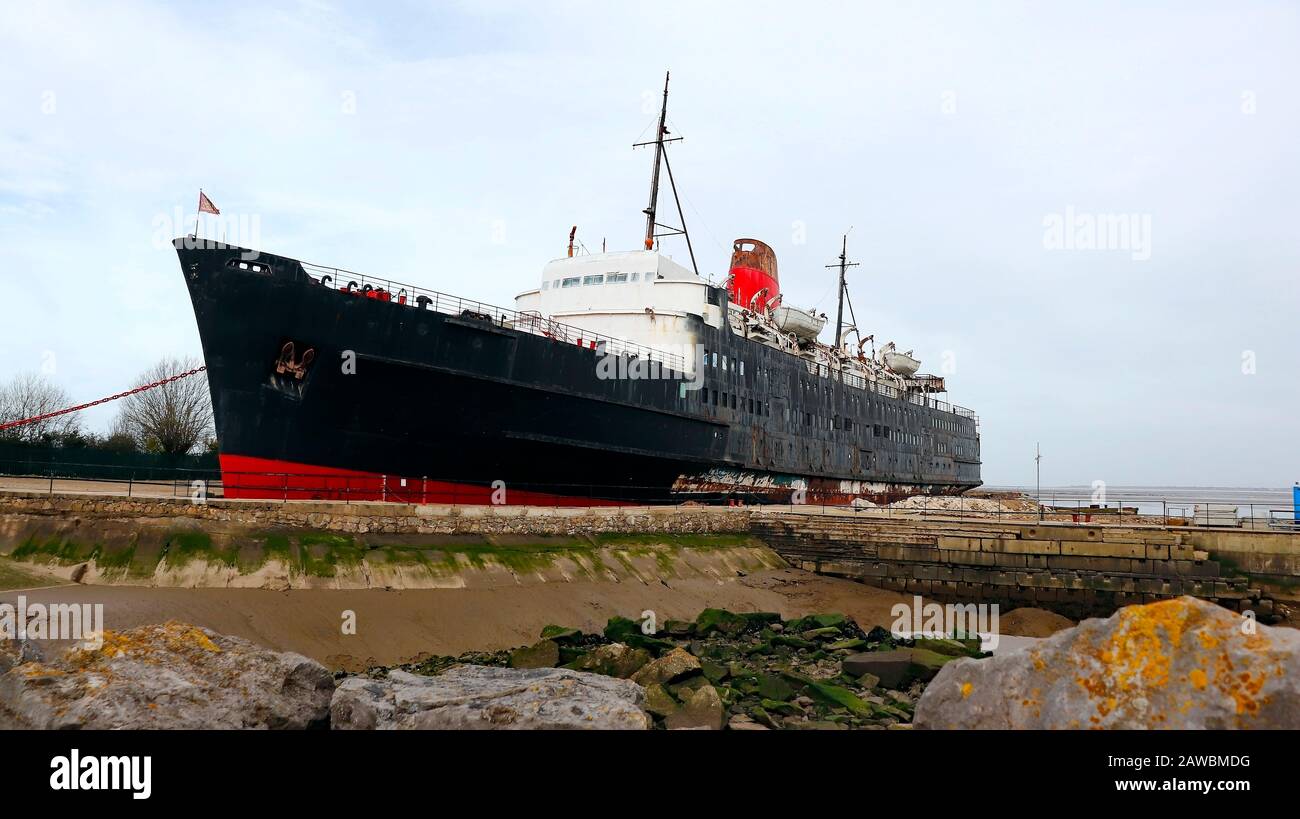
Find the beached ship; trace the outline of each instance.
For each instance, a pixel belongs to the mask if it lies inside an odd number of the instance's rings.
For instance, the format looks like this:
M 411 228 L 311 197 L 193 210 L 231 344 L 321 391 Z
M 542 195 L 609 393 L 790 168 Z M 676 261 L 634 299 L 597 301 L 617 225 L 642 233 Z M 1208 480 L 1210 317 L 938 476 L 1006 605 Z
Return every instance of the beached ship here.
M 643 248 L 622 252 L 576 253 L 571 231 L 567 254 L 544 265 L 538 286 L 518 295 L 513 310 L 256 250 L 185 237 L 174 240 L 197 320 L 211 388 L 225 495 L 233 498 L 372 499 L 426 503 L 594 504 L 706 501 L 849 503 L 858 497 L 882 503 L 917 493 L 957 494 L 980 484 L 978 420 L 973 412 L 943 401 L 944 379 L 920 373 L 912 356 L 867 353 L 868 335 L 853 343 L 841 335 L 846 263 L 841 253 L 840 311 L 833 344 L 817 340 L 826 317 L 782 305 L 776 254 L 755 238 L 735 241 L 725 282 L 717 284 L 690 268 L 658 252 L 661 238 L 686 232 L 659 222 L 659 176 L 666 163 L 666 84 L 655 153 Z

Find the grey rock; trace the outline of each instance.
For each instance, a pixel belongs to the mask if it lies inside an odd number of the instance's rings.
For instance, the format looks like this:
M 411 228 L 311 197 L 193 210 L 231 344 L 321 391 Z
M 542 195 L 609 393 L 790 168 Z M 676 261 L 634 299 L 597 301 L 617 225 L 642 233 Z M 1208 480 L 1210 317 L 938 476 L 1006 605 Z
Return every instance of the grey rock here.
M 676 701 L 661 684 L 655 683 L 645 688 L 645 709 L 652 714 L 662 717 L 666 717 L 677 711 L 680 706 Z
M 889 689 L 898 689 L 915 680 L 930 680 L 937 674 L 941 667 L 951 661 L 953 657 L 922 648 L 903 648 L 886 651 L 862 652 L 848 656 L 843 660 L 842 669 L 844 673 L 856 677 L 871 675 L 877 678 L 877 685 Z
M 43 729 L 203 729 L 270 728 L 295 729 L 325 726 L 334 686 L 332 676 L 322 665 L 298 654 L 271 651 L 244 640 L 186 624 L 171 622 L 119 632 L 105 632 L 103 645 L 98 650 L 75 647 L 50 660 L 30 660 L 14 663 L 0 675 L 0 708 L 11 727 Z
M 670 730 L 697 729 L 722 730 L 724 723 L 724 713 L 720 697 L 716 689 L 711 685 L 706 684 L 692 691 L 682 701 L 680 708 L 665 718 L 664 726 Z
M 1244 630 L 1247 618 L 1203 600 L 1184 597 L 1146 605 L 1123 608 L 1107 619 L 1089 619 L 1023 650 L 981 659 L 957 659 L 945 665 L 917 702 L 914 724 L 919 728 L 1055 729 L 1060 728 L 1169 729 L 1300 728 L 1300 631 L 1253 624 L 1254 634 Z
M 653 659 L 652 655 L 644 649 L 630 647 L 619 642 L 596 647 L 572 664 L 576 670 L 593 672 L 620 678 L 629 678 Z
M 657 659 L 645 665 L 632 675 L 631 680 L 641 686 L 647 686 L 658 683 L 668 683 L 701 670 L 701 666 L 697 658 L 691 653 L 680 648 L 676 648 Z
M 23 638 L 18 641 L 18 649 L 15 662 L 20 664 L 30 662 L 43 662 L 45 659 L 45 652 L 37 641 Z
M 356 677 L 345 679 L 338 687 L 330 707 L 332 728 L 344 729 L 647 729 L 652 719 L 642 709 L 644 690 L 634 683 L 601 675 L 564 669 L 518 669 L 456 665 L 433 677 L 393 670 L 383 679 Z
M 850 655 L 844 659 L 842 665 L 844 673 L 854 677 L 862 677 L 870 674 L 876 678 L 876 685 L 888 688 L 897 688 L 907 681 L 912 664 L 912 652 L 909 648 L 883 651 L 865 652 Z
M 560 654 L 558 645 L 555 641 L 547 639 L 539 642 L 531 646 L 518 648 L 511 652 L 509 661 L 512 668 L 523 669 L 548 668 L 554 667 L 559 664 Z
M 759 723 L 747 715 L 741 714 L 737 714 L 730 717 L 727 723 L 728 730 L 743 730 L 747 731 L 762 730 L 769 730 L 768 726 Z

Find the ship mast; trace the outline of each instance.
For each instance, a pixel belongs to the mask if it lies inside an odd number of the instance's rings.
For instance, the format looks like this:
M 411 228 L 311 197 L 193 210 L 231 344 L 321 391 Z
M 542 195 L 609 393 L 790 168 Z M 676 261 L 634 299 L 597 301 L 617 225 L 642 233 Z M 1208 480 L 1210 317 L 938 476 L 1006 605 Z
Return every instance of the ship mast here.
M 847 285 L 845 275 L 848 267 L 858 266 L 858 263 L 847 262 L 847 233 L 844 233 L 842 241 L 842 251 L 836 264 L 827 265 L 827 269 L 838 268 L 839 274 L 837 315 L 834 348 L 838 353 L 841 345 L 842 319 Z
M 686 240 L 694 271 L 699 274 L 690 239 L 665 146 L 669 142 L 681 141 L 681 137 L 668 138 L 669 131 L 666 126 L 666 116 L 670 73 L 666 72 L 662 104 L 657 126 L 656 136 L 654 140 L 634 144 L 634 148 L 649 145 L 655 145 L 655 157 L 652 171 L 649 202 L 647 207 L 643 212 L 646 216 L 646 227 L 644 240 L 645 250 L 653 250 L 655 239 L 665 236 L 682 235 Z M 660 180 L 660 165 L 667 169 L 670 185 L 679 216 L 680 228 L 664 225 L 657 222 L 657 204 Z M 659 228 L 662 232 L 656 233 Z

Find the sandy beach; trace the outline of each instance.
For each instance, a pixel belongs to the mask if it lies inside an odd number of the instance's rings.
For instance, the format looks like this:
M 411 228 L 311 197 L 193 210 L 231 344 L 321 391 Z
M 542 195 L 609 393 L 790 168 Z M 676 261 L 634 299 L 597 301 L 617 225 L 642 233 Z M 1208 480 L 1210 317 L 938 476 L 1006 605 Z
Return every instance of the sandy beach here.
M 333 668 L 357 670 L 371 664 L 391 664 L 426 654 L 457 654 L 471 650 L 494 650 L 533 642 L 544 625 L 556 623 L 598 632 L 612 615 L 635 617 L 650 609 L 660 621 L 670 618 L 693 619 L 702 608 L 718 607 L 741 611 L 777 611 L 785 618 L 820 612 L 843 612 L 866 628 L 891 623 L 890 606 L 911 597 L 851 582 L 784 568 L 721 581 L 693 578 L 646 583 L 574 582 L 485 589 L 319 590 L 207 589 L 60 585 L 54 580 L 34 582 L 32 591 L 15 588 L 0 592 L 0 603 L 13 603 L 20 594 L 30 603 L 103 603 L 105 629 L 117 630 L 175 619 L 246 638 L 271 648 L 300 652 Z M 344 636 L 341 629 L 345 610 L 356 614 L 357 634 Z

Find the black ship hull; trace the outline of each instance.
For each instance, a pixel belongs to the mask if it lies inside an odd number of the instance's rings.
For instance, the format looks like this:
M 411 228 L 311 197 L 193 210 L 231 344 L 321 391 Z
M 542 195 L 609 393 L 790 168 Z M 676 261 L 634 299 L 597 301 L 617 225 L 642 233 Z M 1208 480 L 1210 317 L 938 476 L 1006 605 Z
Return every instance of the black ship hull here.
M 593 344 L 520 330 L 516 317 L 471 303 L 430 306 L 350 292 L 311 276 L 297 260 L 186 238 L 175 242 L 194 307 L 210 384 L 226 497 L 239 498 L 388 500 L 421 503 L 598 504 L 712 501 L 847 503 L 860 496 L 880 503 L 919 493 L 956 494 L 980 484 L 976 420 L 817 376 L 801 359 L 698 321 L 698 336 L 704 348 L 748 364 L 747 371 L 704 366 L 693 380 L 667 368 L 650 377 L 609 377 Z

